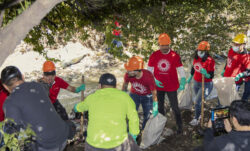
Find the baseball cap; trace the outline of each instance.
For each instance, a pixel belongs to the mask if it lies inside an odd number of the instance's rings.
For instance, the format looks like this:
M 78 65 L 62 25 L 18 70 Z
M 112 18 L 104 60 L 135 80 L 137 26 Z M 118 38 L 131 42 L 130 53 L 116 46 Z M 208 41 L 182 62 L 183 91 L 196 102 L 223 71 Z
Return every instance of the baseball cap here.
M 102 74 L 99 80 L 99 83 L 102 85 L 107 85 L 116 86 L 116 79 L 114 75 L 109 73 L 104 73 L 106 74 Z
M 22 79 L 22 75 L 20 71 L 17 67 L 13 66 L 8 66 L 4 68 L 1 73 L 1 82 L 5 84 L 7 84 L 11 79 L 15 78 Z

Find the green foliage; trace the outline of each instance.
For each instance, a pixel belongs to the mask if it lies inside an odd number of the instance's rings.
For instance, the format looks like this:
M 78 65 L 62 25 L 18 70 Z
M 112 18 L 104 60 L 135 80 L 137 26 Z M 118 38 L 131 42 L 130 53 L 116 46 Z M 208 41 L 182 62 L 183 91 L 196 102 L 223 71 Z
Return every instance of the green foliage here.
M 0 27 L 4 27 L 5 26 L 9 23 L 19 15 L 31 5 L 32 1 L 33 0 L 24 0 L 23 2 L 17 3 L 20 5 L 14 5 L 12 6 L 11 4 L 16 2 L 12 0 L 0 0 L 0 10 L 3 11 L 4 11 L 3 20 L 2 25 L 1 23 Z M 4 9 L 5 8 L 7 9 Z M 5 10 L 2 10 L 3 9 Z
M 245 1 L 233 1 L 237 4 L 232 4 L 227 1 L 220 0 L 211 2 L 203 1 L 198 3 L 187 1 L 173 3 L 162 6 L 158 4 L 153 6 L 149 4 L 147 7 L 141 8 L 134 11 L 130 11 L 128 15 L 124 15 L 129 22 L 124 22 L 129 24 L 130 28 L 124 30 L 124 34 L 130 40 L 137 42 L 141 39 L 147 40 L 149 42 L 144 44 L 144 48 L 149 48 L 149 51 L 143 50 L 133 49 L 134 53 L 143 52 L 144 56 L 147 57 L 154 51 L 152 48 L 152 43 L 157 44 L 157 34 L 164 32 L 168 33 L 172 40 L 172 48 L 182 55 L 184 55 L 195 49 L 198 43 L 203 40 L 208 40 L 211 44 L 211 48 L 215 53 L 219 53 L 223 50 L 227 50 L 231 41 L 230 33 L 234 32 L 234 26 L 243 33 L 247 26 L 242 23 L 246 22 L 247 15 L 247 9 L 243 9 L 239 6 L 249 6 L 249 2 Z M 231 20 L 228 19 L 231 15 Z
M 105 34 L 105 44 L 110 48 L 109 52 L 120 59 L 127 59 L 126 55 L 122 53 L 120 49 L 127 50 L 133 53 L 143 55 L 147 61 L 150 54 L 158 48 L 157 38 L 159 34 L 165 32 L 170 35 L 172 42 L 171 47 L 183 56 L 182 59 L 191 54 L 196 48 L 199 42 L 206 39 L 211 45 L 212 52 L 221 54 L 223 51 L 227 51 L 230 46 L 231 40 L 231 34 L 242 32 L 246 32 L 249 25 L 249 20 L 250 0 L 218 0 L 214 1 L 204 0 L 185 0 L 181 1 L 175 0 L 164 1 L 158 0 L 87 0 L 69 0 L 58 5 L 42 20 L 41 24 L 33 29 L 25 39 L 25 42 L 32 44 L 36 52 L 44 53 L 44 47 L 65 44 L 74 37 L 78 37 L 78 39 L 84 41 L 89 38 L 89 31 L 94 30 Z M 25 0 L 25 3 L 5 10 L 3 25 L 5 25 L 15 18 L 21 12 L 31 4 L 32 0 Z M 112 35 L 112 31 L 115 27 L 114 22 L 116 19 L 122 26 L 122 36 L 118 39 Z M 114 46 L 112 42 L 115 38 L 123 42 L 124 48 L 118 48 Z M 2 0 L 0 0 L 0 6 Z
M 15 122 L 11 119 L 6 119 L 2 122 L 0 122 L 0 132 L 5 135 L 3 135 L 4 143 L 4 147 L 3 145 L 0 149 L 1 151 L 5 151 L 8 147 L 9 150 L 18 151 L 20 151 L 24 146 L 26 144 L 30 142 L 30 140 L 28 138 L 32 137 L 30 136 L 35 136 L 35 134 L 31 128 L 31 124 L 30 126 L 29 124 L 25 130 L 22 129 L 19 133 L 19 131 L 16 131 L 11 134 L 5 133 L 3 129 L 3 128 L 6 124 L 7 123 L 12 122 L 10 123 L 14 123 Z M 1 139 L 0 141 L 2 141 Z

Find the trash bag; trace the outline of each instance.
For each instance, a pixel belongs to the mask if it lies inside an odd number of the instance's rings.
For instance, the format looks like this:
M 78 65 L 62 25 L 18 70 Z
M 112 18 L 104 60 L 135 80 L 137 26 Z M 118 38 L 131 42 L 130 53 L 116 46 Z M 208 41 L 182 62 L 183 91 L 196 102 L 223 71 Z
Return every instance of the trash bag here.
M 207 100 L 211 100 L 217 98 L 218 98 L 218 94 L 217 90 L 215 86 L 213 86 L 213 88 L 211 92 L 205 99 L 207 102 Z
M 142 137 L 140 145 L 140 148 L 145 149 L 152 145 L 157 144 L 160 139 L 162 133 L 164 129 L 167 119 L 166 117 L 159 113 L 158 113 L 156 117 L 154 117 L 151 115 L 149 120 L 148 120 L 144 129 L 142 133 Z
M 190 83 L 186 85 L 184 90 L 179 92 L 178 95 L 179 108 L 182 109 L 187 109 L 191 110 L 192 108 L 193 103 L 192 100 L 192 88 Z
M 224 77 L 220 78 L 217 78 L 213 80 L 214 85 L 216 88 L 218 93 L 218 97 L 221 105 L 225 106 L 229 106 L 233 100 L 235 100 L 240 99 L 239 95 L 236 90 L 236 86 L 235 81 L 233 77 Z

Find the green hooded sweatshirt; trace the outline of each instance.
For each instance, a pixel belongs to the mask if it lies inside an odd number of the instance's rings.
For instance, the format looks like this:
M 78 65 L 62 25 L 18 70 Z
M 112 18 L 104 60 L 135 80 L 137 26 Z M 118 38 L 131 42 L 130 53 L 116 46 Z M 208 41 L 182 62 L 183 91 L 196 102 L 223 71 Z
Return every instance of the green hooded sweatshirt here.
M 113 88 L 104 88 L 98 90 L 94 93 L 88 96 L 84 101 L 79 103 L 75 106 L 75 110 L 78 112 L 88 111 L 89 117 L 87 133 L 87 137 L 86 141 L 94 147 L 99 148 L 108 149 L 116 147 L 120 145 L 128 138 L 127 127 L 126 119 L 128 119 L 129 125 L 129 131 L 131 134 L 138 135 L 139 133 L 139 120 L 134 101 L 131 98 L 128 94 L 120 90 Z

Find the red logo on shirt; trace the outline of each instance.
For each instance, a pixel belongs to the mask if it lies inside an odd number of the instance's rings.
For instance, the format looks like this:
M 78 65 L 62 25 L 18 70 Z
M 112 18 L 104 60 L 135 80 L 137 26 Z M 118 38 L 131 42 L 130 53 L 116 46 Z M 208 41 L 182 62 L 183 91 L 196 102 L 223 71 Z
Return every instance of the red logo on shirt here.
M 158 67 L 159 70 L 163 72 L 167 72 L 170 68 L 170 64 L 168 60 L 164 59 L 161 59 L 158 63 L 157 67 Z
M 232 65 L 232 61 L 231 57 L 228 57 L 227 62 L 227 67 L 231 68 Z
M 195 71 L 200 72 L 200 71 L 202 67 L 201 63 L 197 62 L 199 63 L 195 63 L 194 66 Z

